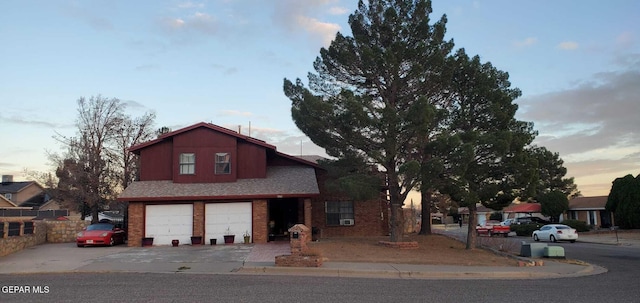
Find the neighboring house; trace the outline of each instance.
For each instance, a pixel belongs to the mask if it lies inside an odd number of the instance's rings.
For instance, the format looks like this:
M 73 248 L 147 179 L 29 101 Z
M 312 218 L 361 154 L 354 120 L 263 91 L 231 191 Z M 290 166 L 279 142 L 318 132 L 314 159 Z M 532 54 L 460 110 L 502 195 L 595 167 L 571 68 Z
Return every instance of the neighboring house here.
M 13 182 L 13 175 L 2 175 L 2 181 L 0 184 L 0 194 L 16 205 L 22 207 L 34 207 L 36 208 L 45 203 L 50 199 L 45 193 L 44 188 L 34 181 L 23 181 Z
M 592 197 L 577 197 L 569 200 L 569 208 L 565 215 L 569 219 L 583 221 L 592 226 L 604 228 L 610 228 L 613 224 L 613 215 L 610 211 L 606 211 L 605 208 L 608 196 L 596 196 Z
M 513 203 L 507 207 L 503 208 L 503 220 L 510 219 L 516 219 L 516 218 L 532 216 L 541 218 L 546 219 L 541 213 L 541 203 Z
M 235 242 L 242 242 L 242 234 L 249 233 L 254 243 L 264 243 L 278 236 L 286 237 L 288 228 L 300 222 L 317 230 L 322 236 L 371 235 L 385 235 L 388 231 L 388 207 L 384 199 L 374 201 L 356 202 L 325 192 L 323 182 L 326 172 L 315 162 L 278 152 L 274 146 L 262 141 L 213 124 L 199 123 L 194 125 L 162 135 L 156 139 L 130 148 L 131 152 L 139 155 L 140 167 L 139 181 L 135 181 L 124 190 L 117 200 L 129 202 L 128 213 L 129 246 L 141 246 L 142 238 L 154 237 L 154 245 L 170 245 L 173 239 L 189 244 L 191 236 L 215 239 L 222 244 L 224 234 L 235 234 Z
M 6 198 L 5 197 L 4 195 L 0 195 L 0 208 L 13 208 L 17 207 L 17 205 L 11 201 Z
M 495 211 L 486 207 L 480 203 L 476 203 L 476 209 L 477 225 L 485 225 L 486 221 L 489 220 L 491 213 L 495 212 Z M 468 222 L 470 213 L 468 207 L 462 207 L 458 208 L 458 214 L 462 216 L 464 222 Z

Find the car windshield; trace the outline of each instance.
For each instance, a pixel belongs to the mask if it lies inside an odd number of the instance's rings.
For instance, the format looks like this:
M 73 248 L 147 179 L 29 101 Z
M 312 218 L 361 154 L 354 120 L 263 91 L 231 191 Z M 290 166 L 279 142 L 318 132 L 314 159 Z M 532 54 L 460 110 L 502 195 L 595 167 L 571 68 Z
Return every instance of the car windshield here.
M 557 229 L 570 229 L 570 227 L 568 226 L 556 226 Z
M 87 229 L 88 230 L 112 230 L 114 226 L 113 224 L 101 223 L 99 224 L 93 224 L 88 226 Z

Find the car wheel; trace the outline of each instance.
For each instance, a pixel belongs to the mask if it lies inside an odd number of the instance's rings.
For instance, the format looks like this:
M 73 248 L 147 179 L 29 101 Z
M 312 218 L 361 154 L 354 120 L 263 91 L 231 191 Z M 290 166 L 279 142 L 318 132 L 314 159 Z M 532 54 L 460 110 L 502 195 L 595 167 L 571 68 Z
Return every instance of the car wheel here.
M 553 242 L 557 242 L 557 241 L 554 235 L 550 235 L 550 241 Z
M 110 238 L 109 246 L 114 246 L 115 245 L 115 241 L 113 237 Z
M 534 233 L 533 237 L 534 241 L 539 241 L 539 239 L 536 233 L 535 235 Z
M 77 247 L 83 247 L 85 246 L 81 244 L 77 244 Z

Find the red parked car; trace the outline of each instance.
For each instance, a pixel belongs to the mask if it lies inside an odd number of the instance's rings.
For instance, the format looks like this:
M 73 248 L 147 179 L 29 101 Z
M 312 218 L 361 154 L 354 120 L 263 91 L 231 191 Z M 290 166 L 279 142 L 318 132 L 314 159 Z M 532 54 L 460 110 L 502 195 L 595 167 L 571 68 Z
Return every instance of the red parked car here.
M 97 223 L 88 226 L 82 231 L 78 233 L 76 241 L 79 248 L 88 245 L 105 245 L 112 246 L 118 244 L 125 244 L 126 232 L 122 229 L 117 227 L 113 224 L 109 223 Z

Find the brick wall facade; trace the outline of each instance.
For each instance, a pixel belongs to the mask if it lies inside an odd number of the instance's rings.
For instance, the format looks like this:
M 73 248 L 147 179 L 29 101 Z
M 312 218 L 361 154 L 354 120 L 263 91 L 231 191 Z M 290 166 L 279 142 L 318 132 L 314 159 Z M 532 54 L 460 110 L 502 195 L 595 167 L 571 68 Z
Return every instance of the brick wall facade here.
M 315 199 L 312 203 L 312 227 L 316 227 L 320 229 L 320 234 L 317 236 L 321 238 L 334 237 L 359 236 L 386 236 L 389 232 L 389 215 L 385 200 L 361 201 L 354 201 L 354 226 L 326 226 L 325 200 Z
M 140 202 L 130 202 L 128 208 L 128 247 L 137 247 L 142 245 L 142 237 L 144 237 L 144 224 L 145 208 L 144 203 Z
M 266 243 L 268 239 L 268 213 L 267 200 L 254 200 L 252 204 L 252 239 L 253 243 Z
M 205 202 L 195 202 L 193 205 L 193 225 L 192 236 L 198 236 L 203 237 L 205 232 Z

